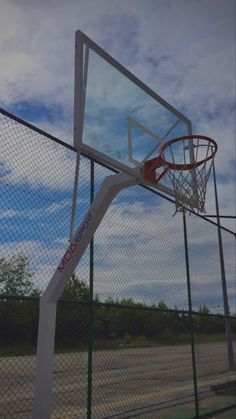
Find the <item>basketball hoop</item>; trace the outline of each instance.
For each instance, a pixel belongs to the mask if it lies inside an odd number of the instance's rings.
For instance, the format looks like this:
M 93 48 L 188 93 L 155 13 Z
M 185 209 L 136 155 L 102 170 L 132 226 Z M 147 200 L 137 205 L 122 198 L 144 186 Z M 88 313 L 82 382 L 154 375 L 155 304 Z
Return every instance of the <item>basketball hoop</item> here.
M 176 211 L 182 211 L 188 209 L 199 212 L 205 212 L 205 201 L 207 182 L 209 177 L 216 152 L 218 148 L 216 142 L 212 139 L 208 137 L 200 135 L 190 135 L 172 139 L 164 144 L 160 149 L 159 156 L 144 163 L 144 179 L 156 185 L 166 174 L 172 183 L 175 196 Z M 161 174 L 157 174 L 156 170 L 162 166 L 163 170 Z

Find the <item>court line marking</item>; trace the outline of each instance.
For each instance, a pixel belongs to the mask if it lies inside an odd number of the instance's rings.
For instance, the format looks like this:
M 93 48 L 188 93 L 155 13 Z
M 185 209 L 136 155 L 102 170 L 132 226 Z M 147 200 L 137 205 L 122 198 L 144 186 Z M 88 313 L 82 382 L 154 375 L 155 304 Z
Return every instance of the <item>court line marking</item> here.
M 160 398 L 160 396 L 164 396 L 177 394 L 187 390 L 192 393 L 186 395 L 186 397 L 193 395 L 194 397 L 194 390 L 193 385 L 187 384 L 189 385 L 183 385 L 176 388 L 168 389 L 157 391 L 142 395 L 132 396 L 127 399 L 120 400 L 103 403 L 93 406 L 92 407 L 92 413 L 107 412 L 111 412 L 112 408 L 115 408 L 129 405 L 156 397 Z M 63 413 L 59 415 L 57 414 L 52 416 L 52 419 L 65 419 L 84 414 L 86 415 L 87 411 L 87 408 L 79 408 L 81 409 L 76 409 L 72 411 Z M 202 380 L 201 384 L 199 379 L 198 387 L 201 387 L 209 385 L 216 384 L 222 382 L 222 376 L 221 378 Z M 227 375 L 227 380 L 230 380 L 236 377 L 233 374 L 232 377 Z

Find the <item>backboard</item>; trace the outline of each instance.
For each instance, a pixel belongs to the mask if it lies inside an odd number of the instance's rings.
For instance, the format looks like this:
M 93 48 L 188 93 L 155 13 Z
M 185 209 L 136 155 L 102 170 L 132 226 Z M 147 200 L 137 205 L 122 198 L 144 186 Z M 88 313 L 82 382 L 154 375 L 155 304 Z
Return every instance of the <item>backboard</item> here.
M 145 161 L 157 156 L 160 146 L 172 138 L 191 134 L 191 122 L 181 113 L 168 103 L 131 73 L 80 31 L 76 31 L 75 71 L 75 91 L 74 146 L 86 155 L 119 171 L 133 175 L 138 172 L 142 177 L 142 169 Z M 169 179 L 166 175 L 156 187 L 169 195 L 174 196 L 173 190 Z M 189 150 L 189 161 L 191 161 L 193 154 L 190 143 Z

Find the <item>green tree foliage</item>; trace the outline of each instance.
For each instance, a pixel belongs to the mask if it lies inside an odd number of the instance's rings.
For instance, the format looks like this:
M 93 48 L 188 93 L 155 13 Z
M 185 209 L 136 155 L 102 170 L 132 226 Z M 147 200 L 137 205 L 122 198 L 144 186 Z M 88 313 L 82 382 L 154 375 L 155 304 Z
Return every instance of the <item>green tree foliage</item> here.
M 39 303 L 38 299 L 24 300 L 4 299 L 6 300 L 0 300 L 0 355 L 3 353 L 22 354 L 26 354 L 35 352 L 36 348 L 38 325 L 38 317 Z
M 158 306 L 157 304 L 158 309 L 163 310 L 168 310 L 168 306 L 166 304 L 162 299 L 158 304 Z
M 82 300 L 84 301 L 89 299 L 89 288 L 85 281 L 79 279 L 74 272 L 71 277 L 64 290 L 62 298 L 65 299 L 77 299 Z
M 196 333 L 200 335 L 210 335 L 224 333 L 225 331 L 225 326 L 224 321 L 221 316 L 217 317 L 212 317 L 209 309 L 205 304 L 201 306 L 199 306 L 198 313 L 194 318 L 194 322 L 195 332 Z
M 206 314 L 210 314 L 210 311 L 208 307 L 204 304 L 202 307 L 200 304 L 199 308 L 198 312 L 200 313 L 198 314 L 204 314 L 202 315 Z
M 93 325 L 94 341 L 94 347 L 109 347 L 112 340 L 112 345 L 124 345 L 140 344 L 144 345 L 161 344 L 175 344 L 189 342 L 191 325 L 189 313 L 180 313 L 177 308 L 170 310 L 163 299 L 151 308 L 130 298 L 120 300 L 109 298 L 104 304 L 100 303 L 97 296 L 93 305 L 94 319 Z M 14 255 L 8 260 L 0 259 L 0 353 L 6 353 L 21 354 L 34 353 L 36 346 L 38 323 L 39 303 L 38 298 L 31 297 L 39 297 L 39 292 L 35 287 L 33 281 L 33 274 L 29 267 L 29 260 L 23 254 Z M 89 286 L 74 273 L 65 288 L 62 298 L 59 301 L 57 309 L 56 340 L 56 350 L 73 350 L 86 349 L 88 342 L 88 336 L 90 312 L 89 300 L 90 292 Z M 194 329 L 196 336 L 203 340 L 211 335 L 224 336 L 225 330 L 224 319 L 220 316 L 211 315 L 209 308 L 205 305 L 199 307 L 198 312 L 193 315 L 194 321 Z M 232 330 L 235 334 L 236 323 L 235 318 L 232 322 Z
M 0 352 L 5 347 L 10 348 L 14 351 L 14 347 L 24 347 L 24 353 L 32 352 L 32 345 L 36 345 L 38 321 L 38 298 L 26 301 L 23 297 L 39 297 L 39 292 L 33 283 L 33 273 L 30 271 L 28 258 L 25 255 L 21 254 L 14 255 L 8 260 L 4 258 L 0 258 L 0 296 L 5 298 L 0 299 Z M 17 298 L 8 299 L 9 296 Z
M 13 255 L 8 261 L 4 258 L 0 258 L 0 293 L 3 294 L 15 296 L 30 296 L 38 294 L 38 290 L 34 287 L 32 280 L 33 274 L 29 269 L 29 260 L 25 255 L 21 254 Z
M 56 344 L 59 349 L 68 346 L 72 348 L 84 347 L 86 345 L 88 332 L 88 315 L 89 311 L 87 303 L 89 299 L 90 290 L 85 281 L 81 280 L 73 273 L 65 288 L 61 299 L 59 302 L 57 310 Z

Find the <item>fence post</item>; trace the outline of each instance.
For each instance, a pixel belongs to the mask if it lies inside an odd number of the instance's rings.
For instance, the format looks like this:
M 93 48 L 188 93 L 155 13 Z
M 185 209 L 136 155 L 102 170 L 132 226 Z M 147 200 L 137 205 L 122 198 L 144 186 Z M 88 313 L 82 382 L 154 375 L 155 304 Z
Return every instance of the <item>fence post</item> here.
M 215 203 L 216 207 L 217 225 L 218 238 L 219 254 L 220 259 L 221 277 L 222 286 L 223 300 L 224 307 L 225 325 L 227 343 L 228 361 L 229 365 L 229 369 L 234 369 L 234 355 L 233 350 L 232 337 L 230 319 L 230 313 L 228 301 L 227 289 L 225 272 L 224 255 L 223 250 L 223 246 L 221 230 L 220 221 L 219 208 L 217 188 L 215 168 L 215 164 L 213 159 L 213 177 L 214 181 Z
M 92 378 L 93 372 L 92 368 L 93 354 L 93 344 L 94 322 L 94 318 L 93 295 L 93 289 L 94 255 L 94 240 L 92 239 L 90 243 L 90 259 L 89 282 L 89 288 L 90 292 L 89 297 L 89 316 L 88 339 L 88 373 L 87 396 L 87 418 L 90 419 L 92 411 Z M 94 199 L 94 162 L 92 159 L 90 162 L 90 206 Z
M 189 257 L 188 248 L 187 230 L 186 219 L 186 214 L 184 209 L 183 211 L 183 217 L 184 239 L 185 252 L 186 274 L 187 280 L 188 300 L 188 304 L 190 324 L 191 346 L 192 361 L 193 377 L 194 390 L 195 406 L 196 416 L 198 419 L 199 415 L 198 394 L 197 381 L 196 366 L 195 349 L 194 330 L 194 326 L 192 308 L 191 288 L 190 277 Z

